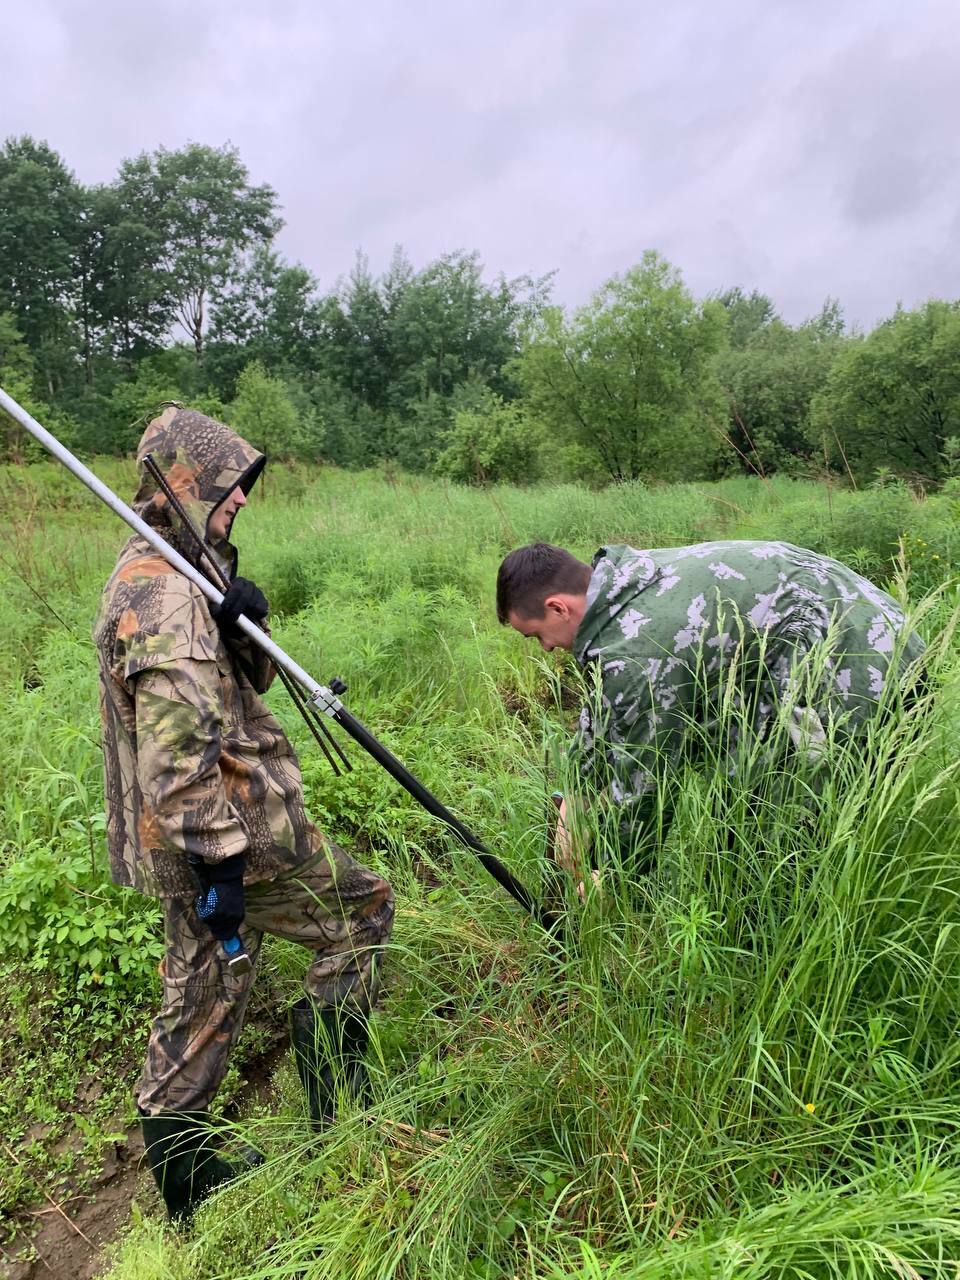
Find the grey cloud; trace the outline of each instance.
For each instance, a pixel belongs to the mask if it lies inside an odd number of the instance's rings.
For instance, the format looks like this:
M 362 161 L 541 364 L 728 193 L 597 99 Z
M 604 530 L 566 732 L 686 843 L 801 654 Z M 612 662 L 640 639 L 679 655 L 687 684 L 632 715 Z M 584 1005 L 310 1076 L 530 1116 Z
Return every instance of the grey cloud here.
M 960 155 L 960 139 L 956 126 L 959 98 L 957 70 L 960 48 L 960 23 L 941 31 L 924 31 L 922 26 L 902 32 L 879 31 L 838 55 L 827 70 L 806 86 L 805 99 L 812 125 L 801 158 L 814 172 L 820 170 L 831 185 L 845 213 L 856 224 L 870 225 L 898 218 L 933 201 L 956 198 Z
M 854 222 L 865 225 L 901 218 L 924 205 L 938 190 L 937 165 L 933 157 L 919 157 L 904 151 L 886 151 L 882 154 L 869 156 L 853 164 L 844 199 L 845 210 Z
M 851 315 L 867 323 L 933 292 L 960 294 L 960 255 L 947 251 L 960 202 L 957 185 L 960 25 L 948 0 L 804 0 L 728 0 L 722 6 L 679 0 L 669 6 L 625 0 L 419 1 L 415 6 L 371 0 L 361 7 L 283 0 L 266 7 L 248 0 L 157 0 L 149 7 L 109 0 L 38 0 L 19 12 L 0 94 L 2 130 L 46 136 L 85 182 L 109 180 L 124 155 L 193 140 L 237 145 L 254 178 L 276 187 L 287 217 L 279 248 L 329 284 L 349 269 L 358 246 L 383 270 L 397 242 L 420 264 L 449 248 L 478 248 L 491 272 L 557 271 L 556 296 L 569 304 L 581 303 L 609 275 L 629 268 L 649 246 L 666 253 L 698 294 L 736 283 L 765 290 L 791 320 L 814 313 L 827 293 L 839 295 Z

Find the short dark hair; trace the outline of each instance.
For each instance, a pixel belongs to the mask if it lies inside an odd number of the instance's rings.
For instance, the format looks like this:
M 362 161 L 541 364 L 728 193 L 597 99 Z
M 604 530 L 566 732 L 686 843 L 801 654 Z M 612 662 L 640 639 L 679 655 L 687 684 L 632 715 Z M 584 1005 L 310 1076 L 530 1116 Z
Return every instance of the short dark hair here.
M 563 548 L 539 542 L 512 551 L 503 559 L 498 572 L 496 594 L 497 615 L 501 624 L 505 624 L 511 612 L 528 619 L 543 616 L 546 597 L 557 592 L 576 595 L 585 593 L 591 576 L 591 568 Z

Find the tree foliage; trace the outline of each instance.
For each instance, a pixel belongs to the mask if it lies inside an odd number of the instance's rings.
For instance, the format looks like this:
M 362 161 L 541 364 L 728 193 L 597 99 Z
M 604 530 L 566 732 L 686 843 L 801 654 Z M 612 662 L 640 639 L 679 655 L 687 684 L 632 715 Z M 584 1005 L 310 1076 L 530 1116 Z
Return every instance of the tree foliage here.
M 180 151 L 158 150 L 152 154 L 145 153 L 122 164 L 116 186 L 121 203 L 138 207 L 159 237 L 159 258 L 177 317 L 193 342 L 198 360 L 202 359 L 209 304 L 230 282 L 246 249 L 269 242 L 282 224 L 276 212 L 277 196 L 268 185 L 251 186 L 248 172 L 234 147 L 215 148 L 191 143 Z
M 710 416 L 722 416 L 719 391 L 711 371 L 711 359 L 724 343 L 726 322 L 723 307 L 713 300 L 698 304 L 683 284 L 678 271 L 658 255 L 648 251 L 638 267 L 607 282 L 588 305 L 568 319 L 557 308 L 547 310 L 518 363 L 520 379 L 529 408 L 561 435 L 595 452 L 611 479 L 674 478 L 686 474 L 702 474 L 711 464 L 718 447 L 708 427 Z
M 811 426 L 838 465 L 848 466 L 858 479 L 869 479 L 879 471 L 934 481 L 943 476 L 946 441 L 960 433 L 960 302 L 932 301 L 913 311 L 899 310 L 869 334 L 851 341 L 840 353 L 812 407 Z
M 508 403 L 495 393 L 485 390 L 480 404 L 472 408 L 464 408 L 454 412 L 452 425 L 442 438 L 441 448 L 433 467 L 434 472 L 462 483 L 482 485 L 496 483 L 529 484 L 539 479 L 542 471 L 542 430 L 517 401 Z
M 431 468 L 457 409 L 465 407 L 461 392 L 470 398 L 470 387 L 488 387 L 507 399 L 517 391 L 509 366 L 521 348 L 523 328 L 542 306 L 550 280 L 523 277 L 486 283 L 478 254 L 448 253 L 417 273 L 400 249 L 396 251 L 387 273 L 377 280 L 361 253 L 347 279 L 315 306 L 315 341 L 310 371 L 318 376 L 319 393 L 328 401 L 332 387 L 339 388 L 339 424 L 327 434 L 327 446 L 334 461 L 346 462 L 359 456 L 392 458 L 404 467 L 420 470 Z
M 456 253 L 442 256 L 408 281 L 405 287 L 397 292 L 388 328 L 397 371 L 396 394 L 403 405 L 432 394 L 446 396 L 469 378 L 478 379 L 502 393 L 511 391 L 504 372 L 508 363 L 518 352 L 520 328 L 526 316 L 538 309 L 546 282 L 523 277 L 510 281 L 501 276 L 491 289 L 483 280 L 479 254 Z
M 230 419 L 240 434 L 252 444 L 270 456 L 290 457 L 299 454 L 299 423 L 296 409 L 282 381 L 269 375 L 258 360 L 247 365 L 238 378 L 236 397 L 230 409 Z
M 81 231 L 82 190 L 59 156 L 47 144 L 23 137 L 8 139 L 0 151 L 0 309 L 10 310 L 36 361 L 37 371 L 51 397 L 62 386 L 70 356 L 72 320 L 71 311 L 76 292 L 76 253 Z
M 253 249 L 220 296 L 212 319 L 205 357 L 211 378 L 222 394 L 232 395 L 240 370 L 253 359 L 259 361 L 268 369 L 285 371 L 294 376 L 308 372 L 314 367 L 321 328 L 321 309 L 316 297 L 316 282 L 306 269 L 298 265 L 290 265 L 270 246 L 262 244 Z
M 80 309 L 84 335 L 84 356 L 90 381 L 94 346 L 104 354 L 118 356 L 127 368 L 160 348 L 174 320 L 174 296 L 164 262 L 163 225 L 149 222 L 146 209 L 135 199 L 132 192 L 121 184 L 91 188 L 86 194 L 79 264 L 81 278 Z
M 270 452 L 363 468 L 380 462 L 415 471 L 436 470 L 472 483 L 539 476 L 597 484 L 636 477 L 652 480 L 693 478 L 731 470 L 800 472 L 824 465 L 858 480 L 890 471 L 935 482 L 960 470 L 958 303 L 940 302 L 896 314 L 867 336 L 847 336 L 839 303 L 830 299 L 815 318 L 795 327 L 783 321 L 769 296 L 737 285 L 704 300 L 694 299 L 675 268 L 652 251 L 572 313 L 550 305 L 551 276 L 488 277 L 478 254 L 460 249 L 415 267 L 400 247 L 381 276 L 361 251 L 348 273 L 322 287 L 304 266 L 284 260 L 272 243 L 281 224 L 272 188 L 254 183 L 234 147 L 194 144 L 125 159 L 113 181 L 84 188 L 47 142 L 9 138 L 0 150 L 0 368 L 5 385 L 86 450 L 127 451 L 139 424 L 159 400 L 174 399 L 223 414 L 232 402 Z M 22 453 L 16 433 L 7 439 L 7 457 Z M 189 342 L 175 340 L 182 323 Z
M 747 295 L 741 287 L 737 286 L 716 294 L 716 299 L 724 308 L 727 314 L 729 343 L 731 347 L 738 350 L 746 347 L 758 335 L 774 322 L 779 320 L 773 301 L 768 296 L 754 290 Z
M 810 426 L 810 407 L 814 396 L 825 382 L 842 341 L 832 322 L 824 323 L 822 315 L 794 329 L 777 318 L 757 328 L 742 346 L 732 346 L 717 357 L 715 371 L 729 403 L 728 441 L 730 448 L 728 467 L 762 475 L 804 468 L 820 444 Z
M 42 400 L 34 391 L 35 362 L 11 312 L 0 312 L 0 385 L 29 413 L 69 442 L 75 441 L 77 426 L 68 416 Z M 18 462 L 33 460 L 42 455 L 43 450 L 9 414 L 0 409 L 0 460 Z

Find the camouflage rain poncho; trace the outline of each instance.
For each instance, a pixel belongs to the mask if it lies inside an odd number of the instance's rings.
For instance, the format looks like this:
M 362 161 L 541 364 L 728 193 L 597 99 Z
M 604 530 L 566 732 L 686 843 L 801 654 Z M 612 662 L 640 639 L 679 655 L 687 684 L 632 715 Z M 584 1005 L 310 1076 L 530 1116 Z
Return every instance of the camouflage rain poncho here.
M 854 735 L 877 709 L 886 691 L 891 663 L 899 674 L 924 651 L 916 633 L 903 634 L 904 613 L 890 596 L 839 562 L 782 542 L 728 541 L 665 549 L 601 548 L 594 559 L 585 613 L 574 642 L 575 657 L 595 681 L 596 698 L 584 707 L 570 754 L 582 777 L 593 787 L 606 787 L 634 841 L 641 839 L 653 813 L 657 790 L 686 756 L 706 746 L 731 775 L 746 761 L 762 767 L 767 742 L 771 764 L 785 735 L 787 749 L 815 756 L 829 731 L 842 738 Z
M 94 633 L 99 663 L 109 851 L 113 880 L 157 897 L 188 896 L 197 891 L 187 855 L 198 855 L 210 863 L 244 852 L 247 883 L 271 879 L 316 855 L 326 842 L 304 813 L 299 762 L 276 719 L 259 695 L 269 682 L 267 660 L 247 640 L 225 646 L 203 594 L 136 535 L 128 541 L 105 588 Z M 225 426 L 192 410 L 169 408 L 146 429 L 137 457 L 151 453 L 199 531 L 205 531 L 210 514 L 238 485 L 248 492 L 266 459 Z M 197 550 L 144 467 L 134 510 L 192 562 L 197 563 Z M 214 548 L 229 577 L 235 572 L 236 550 L 226 541 Z

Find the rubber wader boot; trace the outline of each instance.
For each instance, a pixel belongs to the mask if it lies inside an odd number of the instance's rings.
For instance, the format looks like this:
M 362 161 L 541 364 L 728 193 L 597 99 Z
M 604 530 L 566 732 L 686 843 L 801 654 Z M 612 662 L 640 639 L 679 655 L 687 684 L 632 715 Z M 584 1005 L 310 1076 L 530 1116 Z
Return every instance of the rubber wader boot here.
M 334 1122 L 336 1093 L 341 1090 L 353 1099 L 366 1095 L 368 1080 L 364 1061 L 369 1035 L 367 1014 L 330 1007 L 320 1007 L 304 996 L 291 1007 L 291 1036 L 296 1064 L 307 1101 L 311 1127 L 318 1132 Z
M 171 1220 L 180 1225 L 188 1225 L 197 1206 L 218 1186 L 239 1175 L 244 1169 L 222 1159 L 215 1152 L 208 1114 L 202 1111 L 190 1112 L 164 1112 L 154 1116 L 141 1114 L 140 1118 L 148 1161 Z

